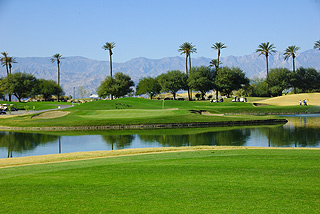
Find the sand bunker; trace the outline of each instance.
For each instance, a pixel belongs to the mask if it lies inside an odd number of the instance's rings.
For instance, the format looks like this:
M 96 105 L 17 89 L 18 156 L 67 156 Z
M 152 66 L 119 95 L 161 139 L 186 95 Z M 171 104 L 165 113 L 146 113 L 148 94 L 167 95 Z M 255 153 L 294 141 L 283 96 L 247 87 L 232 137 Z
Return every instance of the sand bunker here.
M 71 112 L 65 111 L 48 111 L 50 112 L 45 112 L 40 114 L 33 117 L 31 118 L 42 119 L 51 119 L 65 116 Z
M 299 105 L 299 100 L 303 101 L 302 100 L 306 99 L 308 105 L 316 105 L 320 106 L 320 93 L 304 93 L 300 94 L 294 94 L 281 96 L 259 101 L 254 102 L 256 103 L 265 104 L 280 106 L 286 106 Z
M 213 116 L 224 116 L 224 114 L 213 114 L 207 111 L 205 111 L 201 112 L 202 115 Z

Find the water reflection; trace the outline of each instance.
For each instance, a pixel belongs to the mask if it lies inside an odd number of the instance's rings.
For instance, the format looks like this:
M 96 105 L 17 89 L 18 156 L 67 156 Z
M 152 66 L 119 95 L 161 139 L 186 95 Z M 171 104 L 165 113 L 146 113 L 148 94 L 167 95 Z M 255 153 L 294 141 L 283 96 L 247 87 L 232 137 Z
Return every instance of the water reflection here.
M 134 135 L 102 135 L 102 139 L 109 145 L 111 145 L 111 150 L 114 150 L 114 144 L 118 149 L 122 149 L 131 145 L 132 141 L 136 138 L 135 137 Z
M 13 157 L 13 152 L 19 153 L 23 153 L 26 151 L 35 149 L 38 145 L 43 144 L 51 143 L 56 141 L 59 137 L 60 136 L 48 135 L 33 133 L 28 133 L 6 132 L 0 132 L 0 148 L 7 148 L 7 157 Z
M 320 138 L 319 134 L 320 122 L 320 117 L 292 117 L 287 124 L 283 125 L 248 127 L 224 127 L 206 128 L 155 130 L 107 131 L 83 133 L 72 132 L 72 137 L 66 133 L 61 136 L 45 134 L 32 133 L 0 132 L 0 158 L 6 158 L 35 155 L 73 152 L 82 151 L 111 150 L 129 148 L 162 147 L 196 146 L 200 145 L 223 146 L 261 146 L 265 147 L 269 146 L 276 147 L 320 147 Z

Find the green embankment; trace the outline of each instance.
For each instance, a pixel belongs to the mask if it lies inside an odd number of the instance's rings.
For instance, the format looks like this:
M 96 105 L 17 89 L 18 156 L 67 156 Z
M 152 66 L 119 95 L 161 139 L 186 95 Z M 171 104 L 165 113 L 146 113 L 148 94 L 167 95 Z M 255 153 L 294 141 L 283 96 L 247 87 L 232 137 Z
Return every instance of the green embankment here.
M 320 201 L 319 193 L 320 189 L 320 150 L 300 149 L 249 149 L 219 150 L 215 146 L 212 150 L 202 151 L 175 152 L 104 158 L 76 161 L 14 167 L 0 168 L 0 196 L 1 212 L 6 213 L 318 213 Z
M 74 106 L 74 107 L 63 110 L 71 112 L 67 116 L 52 118 L 38 118 L 31 115 L 20 116 L 12 118 L 1 118 L 1 126 L 26 127 L 71 127 L 129 125 L 150 124 L 179 124 L 202 123 L 212 123 L 214 122 L 229 123 L 240 121 L 261 121 L 265 120 L 276 119 L 277 117 L 269 115 L 268 116 L 246 115 L 247 114 L 274 114 L 297 113 L 316 113 L 320 112 L 320 107 L 316 106 L 263 106 L 257 107 L 249 103 L 234 103 L 230 102 L 218 103 L 211 103 L 207 101 L 190 102 L 184 101 L 168 101 L 152 100 L 137 98 L 125 98 L 111 101 L 97 101 Z M 201 109 L 209 114 L 198 114 L 193 112 L 200 112 Z M 220 115 L 225 114 L 225 116 Z

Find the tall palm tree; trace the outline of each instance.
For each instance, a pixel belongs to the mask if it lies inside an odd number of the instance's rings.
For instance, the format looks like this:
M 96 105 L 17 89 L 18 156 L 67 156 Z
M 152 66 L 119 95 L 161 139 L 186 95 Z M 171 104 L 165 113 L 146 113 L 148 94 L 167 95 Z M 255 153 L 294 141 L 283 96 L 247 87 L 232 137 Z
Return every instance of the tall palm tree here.
M 320 40 L 316 41 L 313 48 L 316 49 L 320 50 Z
M 260 55 L 264 55 L 266 58 L 267 77 L 267 92 L 269 96 L 268 75 L 269 77 L 268 73 L 269 69 L 268 63 L 268 59 L 269 55 L 272 55 L 272 53 L 276 53 L 277 51 L 275 50 L 276 46 L 275 48 L 274 44 L 270 44 L 270 42 L 266 42 L 268 43 L 261 43 L 258 47 L 258 49 L 256 49 L 256 52 L 259 53 L 259 57 Z
M 51 59 L 51 61 L 52 63 L 57 62 L 58 72 L 58 84 L 60 87 L 60 67 L 61 59 L 64 59 L 61 54 L 57 53 L 58 54 L 54 54 Z M 58 95 L 58 103 L 59 101 L 59 93 Z
M 7 76 L 11 75 L 12 63 L 16 63 L 16 62 L 15 58 L 9 56 L 7 52 L 3 52 L 1 53 L 2 57 L 0 59 L 1 65 L 6 67 L 7 75 Z M 9 99 L 10 103 L 12 99 L 11 93 L 8 94 Z
M 213 49 L 218 51 L 218 57 L 216 61 L 215 60 L 216 66 L 215 64 L 216 70 L 216 74 L 218 74 L 219 67 L 220 63 L 220 57 L 222 48 L 223 49 L 228 47 L 224 45 L 226 44 L 219 42 L 215 42 L 217 43 L 213 44 L 211 48 L 213 48 Z M 216 89 L 216 99 L 218 99 L 218 95 L 219 93 L 218 89 Z
M 217 43 L 213 44 L 211 48 L 212 48 L 218 51 L 217 66 L 216 68 L 217 72 L 218 72 L 220 61 L 221 50 L 225 48 L 226 48 L 228 47 L 224 45 L 226 44 L 219 42 L 215 42 Z
M 109 51 L 110 63 L 110 75 L 112 79 L 112 53 L 113 55 L 112 49 L 115 47 L 116 43 L 114 42 L 108 43 L 110 42 L 106 42 L 106 44 L 102 47 L 104 50 L 108 50 Z
M 9 75 L 9 66 L 8 57 L 9 57 L 7 52 L 1 52 L 2 57 L 0 58 L 1 64 L 4 68 L 4 66 L 6 67 L 7 75 Z
M 293 60 L 293 72 L 295 72 L 295 59 L 297 51 L 301 48 L 299 47 L 294 45 L 292 46 L 288 46 L 283 55 L 284 55 L 284 60 L 288 60 L 291 56 Z
M 292 46 L 288 46 L 283 55 L 284 55 L 284 60 L 288 60 L 291 56 L 292 57 L 293 63 L 293 72 L 295 72 L 295 61 L 296 53 L 300 48 L 300 47 L 293 45 Z M 294 87 L 294 94 L 296 94 L 296 87 Z
M 191 44 L 193 43 L 186 42 L 179 46 L 179 47 L 178 51 L 182 53 L 180 54 L 186 54 L 186 73 L 188 77 L 188 58 L 189 60 L 189 69 L 191 69 L 191 53 L 196 53 L 197 49 L 194 47 L 196 46 Z M 191 96 L 189 88 L 188 89 L 188 98 L 190 102 L 192 96 Z

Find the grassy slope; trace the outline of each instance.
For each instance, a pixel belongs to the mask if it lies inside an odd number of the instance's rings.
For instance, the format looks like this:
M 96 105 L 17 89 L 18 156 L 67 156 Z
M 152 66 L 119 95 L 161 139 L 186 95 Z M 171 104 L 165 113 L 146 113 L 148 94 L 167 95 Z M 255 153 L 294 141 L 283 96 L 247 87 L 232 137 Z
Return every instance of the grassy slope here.
M 299 104 L 299 100 L 301 100 L 301 101 L 305 99 L 307 100 L 308 105 L 316 105 L 320 106 L 320 93 L 303 93 L 299 94 L 293 94 L 277 97 L 272 98 L 264 100 L 259 101 L 255 101 L 258 103 L 262 103 L 271 105 L 286 106 L 295 106 Z
M 34 126 L 40 127 L 49 126 L 91 126 L 112 125 L 135 124 L 175 123 L 210 122 L 217 121 L 232 121 L 261 120 L 273 118 L 273 116 L 250 116 L 246 115 L 238 116 L 210 116 L 191 113 L 190 110 L 205 110 L 213 114 L 236 113 L 285 113 L 308 112 L 320 112 L 320 108 L 316 106 L 287 106 L 283 107 L 275 106 L 269 106 L 255 107 L 249 103 L 234 103 L 230 102 L 220 103 L 211 103 L 207 101 L 192 102 L 180 101 L 163 101 L 133 98 L 124 98 L 111 101 L 98 101 L 75 106 L 66 110 L 72 112 L 66 116 L 52 119 L 41 119 L 33 118 L 29 115 L 12 118 L 7 118 L 1 119 L 1 124 L 9 126 L 23 126 L 21 127 Z M 163 105 L 165 110 L 162 110 Z
M 284 150 L 275 150 L 240 149 L 236 150 L 220 150 L 181 152 L 118 157 L 50 164 L 35 165 L 0 169 L 0 202 L 2 212 L 21 213 L 51 212 L 62 213 L 208 213 L 317 213 L 320 200 L 319 194 L 320 188 L 319 184 L 320 180 L 319 150 L 298 150 L 294 149 Z

